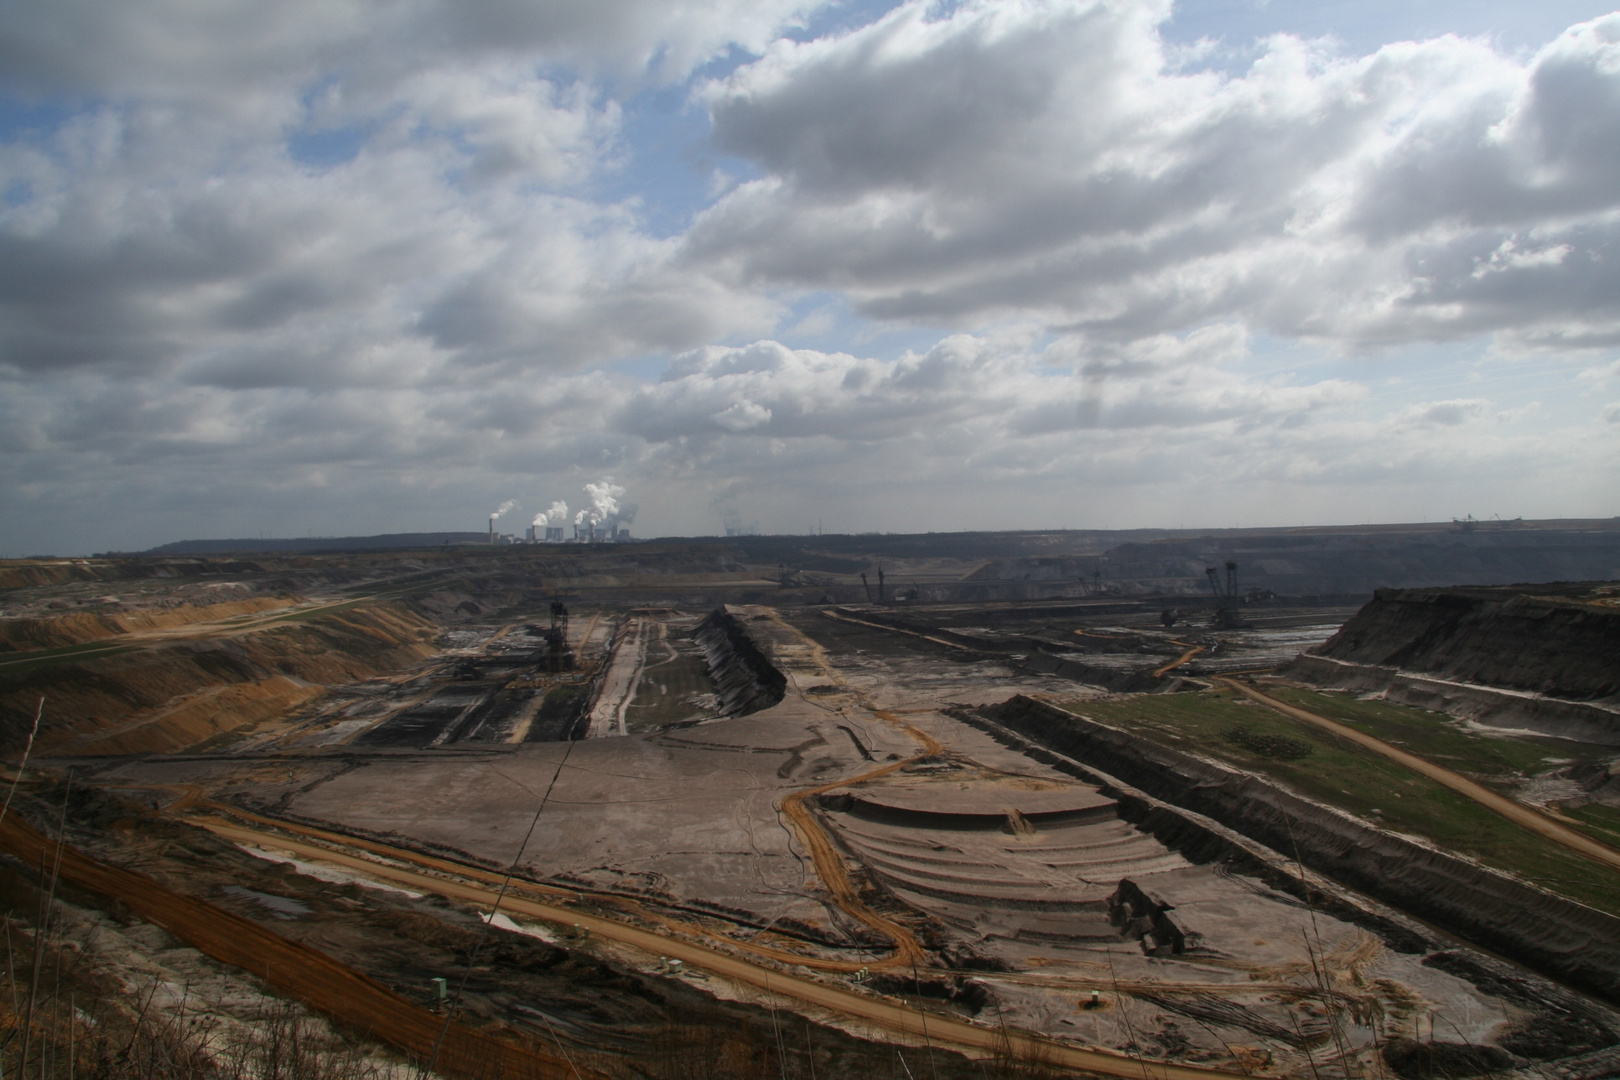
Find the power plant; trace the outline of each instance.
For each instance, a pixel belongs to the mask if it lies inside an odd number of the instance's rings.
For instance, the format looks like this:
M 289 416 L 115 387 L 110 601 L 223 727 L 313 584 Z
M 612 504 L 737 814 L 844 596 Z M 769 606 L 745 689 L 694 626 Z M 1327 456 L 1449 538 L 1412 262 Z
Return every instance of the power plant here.
M 572 543 L 628 542 L 631 537 L 629 526 L 636 513 L 635 505 L 620 502 L 626 490 L 609 477 L 583 486 L 590 505 L 572 516 L 573 530 Z M 518 504 L 510 500 L 489 518 L 489 541 L 490 545 L 513 544 L 565 543 L 570 514 L 568 504 L 561 500 L 554 501 L 548 509 L 537 514 L 525 531 L 522 539 L 495 531 L 495 520 Z

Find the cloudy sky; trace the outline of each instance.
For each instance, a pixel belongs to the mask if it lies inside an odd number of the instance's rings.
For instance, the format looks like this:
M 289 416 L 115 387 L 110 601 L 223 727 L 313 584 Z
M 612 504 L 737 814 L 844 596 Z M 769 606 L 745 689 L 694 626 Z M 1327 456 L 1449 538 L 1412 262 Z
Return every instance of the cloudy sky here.
M 0 555 L 128 550 L 186 537 L 334 535 L 481 527 L 498 505 L 516 500 L 501 526 L 517 532 L 558 499 L 577 509 L 610 478 L 638 508 L 636 535 L 717 534 L 728 524 L 771 532 L 1295 524 L 1620 514 L 1620 13 L 1581 0 L 1028 0 L 892 3 L 772 0 L 0 0 Z

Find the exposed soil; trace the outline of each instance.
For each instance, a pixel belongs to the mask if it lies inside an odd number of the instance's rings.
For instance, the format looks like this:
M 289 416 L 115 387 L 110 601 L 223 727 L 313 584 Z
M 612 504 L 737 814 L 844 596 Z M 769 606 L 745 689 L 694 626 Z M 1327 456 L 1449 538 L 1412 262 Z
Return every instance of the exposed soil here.
M 800 1003 L 860 997 L 837 981 L 867 968 L 890 990 L 1008 1017 L 1082 1062 L 1094 1045 L 1170 1063 L 1303 1068 L 1301 1053 L 1328 1038 L 1333 1008 L 1353 1012 L 1357 1062 L 1372 1063 L 1386 1035 L 1417 1036 L 1425 1007 L 1445 1008 L 1486 1057 L 1390 1043 L 1382 1057 L 1400 1076 L 1427 1077 L 1609 1049 L 1612 1016 L 1560 1006 L 1562 990 L 1503 965 L 1445 960 L 1429 930 L 1334 888 L 1302 885 L 1298 867 L 1243 836 L 1132 789 L 1094 823 L 1030 800 L 1029 792 L 1103 768 L 1195 808 L 1449 929 L 1596 993 L 1620 996 L 1620 935 L 1586 908 L 1242 776 L 1142 739 L 1070 745 L 1013 717 L 1000 718 L 1080 759 L 1078 775 L 1049 750 L 992 739 L 962 711 L 1024 693 L 1097 700 L 1101 687 L 1165 692 L 1203 687 L 1235 669 L 1270 666 L 1330 633 L 1345 609 L 1266 597 L 1265 581 L 1351 589 L 1370 566 L 1428 575 L 1443 564 L 1578 565 L 1617 546 L 1613 528 L 1464 536 L 1442 530 L 1405 530 L 1381 545 L 1359 533 L 1207 538 L 1052 534 L 945 538 L 802 538 L 206 559 L 90 560 L 0 566 L 17 583 L 0 624 L 23 649 L 0 659 L 0 741 L 16 747 L 41 693 L 49 702 L 39 751 L 117 782 L 181 791 L 174 814 L 210 797 L 494 871 L 521 849 L 522 873 L 636 929 L 641 950 L 712 940 L 746 985 L 761 961 L 812 968 Z M 442 1018 L 426 1010 L 433 977 L 466 980 L 457 1026 L 469 1050 L 555 1070 L 558 1042 L 610 1073 L 626 1061 L 744 1060 L 768 1074 L 803 1073 L 810 1057 L 784 1043 L 772 1010 L 718 1001 L 691 980 L 591 941 L 488 929 L 461 902 L 386 892 L 259 859 L 190 827 L 77 806 L 71 877 L 104 889 L 130 889 L 145 916 L 238 965 L 269 958 L 279 983 L 416 1053 Z M 1328 761 L 1338 735 L 1289 736 L 1243 721 L 1265 711 L 1247 704 L 1206 736 L 1256 767 Z M 902 1075 L 926 1062 L 817 1026 L 806 1037 L 821 1075 Z M 1213 629 L 1201 568 L 1240 538 L 1247 585 L 1239 628 Z M 1534 623 L 1576 636 L 1615 606 L 1598 596 L 1538 598 Z M 573 672 L 545 666 L 541 611 L 560 598 L 572 609 Z M 874 998 L 857 1014 L 891 1032 L 912 1030 L 916 1009 Z M 613 738 L 577 740 L 610 681 Z M 915 805 L 917 792 L 988 799 L 982 813 Z M 1115 998 L 1088 1013 L 1073 1003 L 1109 978 Z M 1579 658 L 1558 669 L 1557 688 L 1574 688 Z M 1172 703 L 1206 696 L 1169 693 L 1118 701 Z M 924 604 L 924 600 L 985 596 L 995 604 Z M 1449 663 L 1442 635 L 1429 634 L 1428 653 Z M 962 1062 L 940 1054 L 938 1074 L 955 1077 Z M 1594 799 L 1613 777 L 1588 769 Z M 1320 920 L 1331 940 L 1303 938 Z M 850 805 L 821 803 L 844 787 Z
M 759 1067 L 736 1075 L 809 1075 L 882 1075 L 924 1064 L 908 1050 L 911 1065 L 896 1065 L 895 1050 L 795 1018 L 782 1042 L 779 1019 L 768 1009 L 717 1000 L 680 979 L 652 979 L 576 948 L 486 926 L 469 909 L 437 899 L 320 880 L 284 863 L 255 858 L 198 830 L 150 817 L 119 817 L 124 807 L 103 795 L 82 791 L 74 798 L 70 829 L 99 848 L 123 866 L 92 859 L 70 845 L 61 848 L 62 889 L 78 898 L 97 894 L 124 914 L 154 923 L 218 960 L 251 972 L 349 1028 L 379 1038 L 421 1062 L 442 1036 L 436 1069 L 451 1075 L 675 1075 L 659 1071 L 676 1047 L 701 1061 L 705 1055 L 744 1057 Z M 0 826 L 0 848 L 24 865 L 56 862 L 57 845 L 22 822 L 15 807 Z M 461 1002 L 454 1023 L 432 1010 L 434 977 L 446 977 Z M 978 1075 L 962 1058 L 940 1049 L 935 1062 L 940 1074 L 951 1079 Z
M 1620 700 L 1620 584 L 1561 584 L 1505 587 L 1401 590 L 1383 589 L 1332 638 L 1310 652 L 1337 660 L 1398 668 L 1483 685 L 1528 691 L 1571 700 Z
M 105 656 L 32 667 L 0 669 L 0 746 L 21 747 L 41 696 L 48 702 L 38 748 L 56 753 L 95 754 L 166 752 L 187 748 L 283 715 L 312 698 L 321 686 L 351 682 L 390 672 L 432 656 L 433 625 L 385 600 L 300 621 L 273 624 L 257 632 L 210 640 L 152 644 Z
M 1314 868 L 1564 982 L 1620 1002 L 1620 919 L 1360 822 L 1285 791 L 1264 780 L 1164 746 L 1033 699 L 1021 697 L 983 713 L 993 721 L 1163 800 L 1212 818 L 1279 851 L 1293 852 Z M 1535 921 L 1518 917 L 1526 909 L 1539 912 Z

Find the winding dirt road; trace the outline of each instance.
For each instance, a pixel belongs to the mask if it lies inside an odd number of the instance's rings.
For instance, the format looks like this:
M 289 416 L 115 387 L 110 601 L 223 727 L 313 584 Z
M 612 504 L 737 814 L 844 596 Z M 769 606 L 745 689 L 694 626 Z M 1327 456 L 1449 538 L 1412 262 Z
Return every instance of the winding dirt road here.
M 994 1053 L 1008 1048 L 1061 1067 L 1132 1080 L 1227 1080 L 1244 1074 L 1134 1059 L 975 1023 L 934 1012 L 924 1012 L 905 1003 L 762 966 L 688 940 L 523 895 L 533 887 L 523 882 L 521 891 L 508 891 L 499 905 L 505 914 L 577 928 L 652 955 L 680 959 L 684 964 L 781 997 L 790 998 L 871 1023 L 883 1029 L 952 1047 Z M 195 822 L 230 840 L 293 852 L 299 858 L 330 864 L 390 883 L 491 909 L 498 895 L 500 875 L 368 841 L 345 840 L 395 860 L 389 864 L 361 858 L 278 834 L 209 819 Z
M 1514 823 L 1610 869 L 1620 870 L 1620 852 L 1555 820 L 1547 814 L 1506 797 L 1478 783 L 1345 724 L 1283 702 L 1239 680 L 1217 675 L 1212 680 L 1288 717 L 1333 733 L 1401 764 L 1453 790 Z

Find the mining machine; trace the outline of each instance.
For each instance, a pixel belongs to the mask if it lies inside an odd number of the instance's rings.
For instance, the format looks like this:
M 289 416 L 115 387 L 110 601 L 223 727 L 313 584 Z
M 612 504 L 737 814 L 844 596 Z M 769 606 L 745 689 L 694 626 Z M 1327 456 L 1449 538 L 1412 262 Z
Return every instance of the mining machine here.
M 568 609 L 559 599 L 550 604 L 551 621 L 543 636 L 547 644 L 544 656 L 541 661 L 546 670 L 553 673 L 573 670 L 576 666 L 568 636 L 569 616 Z
M 1242 602 L 1239 592 L 1236 561 L 1227 560 L 1224 565 L 1225 574 L 1223 580 L 1220 568 L 1209 566 L 1205 570 L 1215 602 L 1216 608 L 1212 624 L 1214 629 L 1236 629 L 1244 626 L 1237 608 Z

